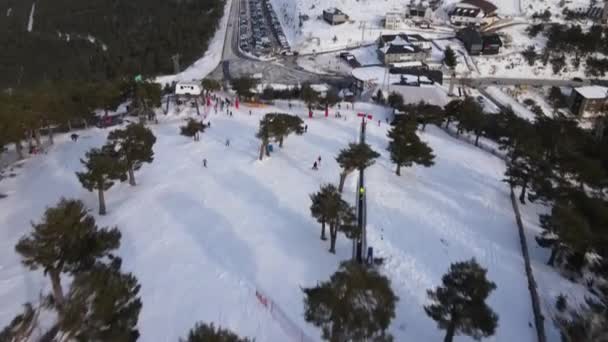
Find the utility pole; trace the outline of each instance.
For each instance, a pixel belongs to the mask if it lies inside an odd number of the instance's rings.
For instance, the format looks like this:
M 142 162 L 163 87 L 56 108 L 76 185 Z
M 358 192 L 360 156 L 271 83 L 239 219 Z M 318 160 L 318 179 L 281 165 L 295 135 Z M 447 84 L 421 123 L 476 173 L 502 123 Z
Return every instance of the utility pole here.
M 174 74 L 176 74 L 180 73 L 181 69 L 180 68 L 179 57 L 180 59 L 180 54 L 176 54 L 172 56 L 171 59 L 173 63 L 174 69 Z
M 364 34 L 366 26 L 366 22 L 365 21 L 361 21 L 360 23 L 360 27 L 362 31 L 362 36 L 360 45 L 363 45 L 364 39 Z

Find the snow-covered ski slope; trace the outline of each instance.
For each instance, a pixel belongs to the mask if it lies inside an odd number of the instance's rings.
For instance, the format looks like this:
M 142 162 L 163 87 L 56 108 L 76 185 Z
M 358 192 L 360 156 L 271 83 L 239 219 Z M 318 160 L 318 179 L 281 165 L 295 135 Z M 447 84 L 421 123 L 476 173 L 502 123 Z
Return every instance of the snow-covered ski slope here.
M 254 136 L 261 114 L 282 109 L 254 108 L 251 117 L 246 106 L 232 116 L 210 114 L 211 126 L 198 143 L 177 134 L 186 113 L 161 117 L 161 124 L 151 126 L 157 137 L 155 161 L 136 174 L 138 185 L 118 184 L 106 193 L 108 216 L 98 217 L 99 225 L 118 226 L 123 235 L 119 252 L 126 270 L 133 272 L 141 282 L 143 307 L 139 321 L 142 341 L 175 341 L 198 321 L 214 322 L 261 342 L 290 341 L 286 333 L 255 298 L 256 288 L 264 292 L 313 339 L 320 339 L 320 331 L 303 320 L 303 295 L 300 288 L 328 279 L 341 261 L 350 257 L 351 245 L 340 235 L 335 256 L 327 252 L 328 244 L 319 240 L 320 227 L 309 214 L 310 194 L 318 190 L 320 184 L 338 181 L 339 168 L 334 158 L 340 149 L 357 139 L 359 124 L 352 111 L 341 110 L 348 120 L 320 117 L 306 119 L 308 134 L 288 137 L 282 150 L 276 148 L 271 158 L 257 162 L 258 141 Z M 534 331 L 527 323 L 533 321 L 515 224 L 506 186 L 502 181 L 505 164 L 486 153 L 450 137 L 431 125 L 420 135 L 436 151 L 435 167 L 404 169 L 400 178 L 395 175 L 386 150 L 385 108 L 359 103 L 356 111 L 370 112 L 383 123 L 369 123 L 367 141 L 383 156 L 366 172 L 369 240 L 377 255 L 386 258 L 381 270 L 391 279 L 393 288 L 400 299 L 391 329 L 396 341 L 440 341 L 444 335 L 423 312 L 427 290 L 439 284 L 450 263 L 474 257 L 489 270 L 489 278 L 499 286 L 488 302 L 501 318 L 494 341 L 534 341 Z M 0 202 L 0 327 L 8 323 L 24 302 L 37 299 L 38 292 L 51 290 L 41 271 L 26 271 L 13 249 L 18 238 L 30 231 L 30 221 L 39 219 L 46 206 L 55 204 L 61 196 L 82 198 L 95 214 L 97 196 L 82 189 L 74 175 L 86 150 L 101 145 L 110 129 L 95 129 L 81 132 L 81 139 L 76 144 L 63 135 L 48 154 L 27 159 L 15 178 L 4 179 L 0 186 L 10 196 Z M 356 175 L 348 176 L 344 198 L 354 203 Z M 542 285 L 553 295 L 560 292 L 560 277 L 550 277 L 555 283 Z M 323 159 L 319 171 L 311 170 L 312 162 L 320 155 Z M 306 109 L 295 106 L 293 113 L 304 114 Z M 201 166 L 205 157 L 209 167 Z M 457 341 L 472 341 L 463 336 Z

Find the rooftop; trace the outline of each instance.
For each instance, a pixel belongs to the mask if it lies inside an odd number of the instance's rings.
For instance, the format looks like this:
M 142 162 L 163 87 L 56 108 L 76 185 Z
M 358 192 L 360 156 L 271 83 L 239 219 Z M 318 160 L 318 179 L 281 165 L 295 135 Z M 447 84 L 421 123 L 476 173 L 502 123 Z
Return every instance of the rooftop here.
M 604 99 L 608 98 L 608 87 L 598 86 L 583 86 L 585 87 L 581 87 L 575 88 L 575 91 L 582 95 L 584 97 L 588 99 Z
M 489 14 L 495 12 L 498 8 L 493 4 L 492 3 L 485 0 L 462 0 L 461 3 L 466 4 L 472 5 L 479 8 L 485 12 L 485 14 Z

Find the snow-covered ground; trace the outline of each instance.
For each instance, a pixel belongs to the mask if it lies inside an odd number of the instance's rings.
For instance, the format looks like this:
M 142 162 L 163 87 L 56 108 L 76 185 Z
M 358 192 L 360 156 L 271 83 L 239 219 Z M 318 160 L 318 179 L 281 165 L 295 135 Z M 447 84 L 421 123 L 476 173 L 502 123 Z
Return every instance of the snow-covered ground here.
M 501 318 L 494 341 L 534 341 L 531 309 L 514 218 L 503 176 L 504 162 L 431 126 L 419 134 L 436 153 L 436 164 L 430 168 L 406 168 L 398 178 L 386 152 L 387 109 L 359 102 L 353 110 L 340 110 L 347 119 L 324 118 L 304 119 L 309 127 L 306 135 L 288 137 L 282 150 L 276 149 L 271 158 L 257 162 L 258 140 L 254 137 L 261 114 L 274 111 L 288 111 L 283 103 L 280 108 L 250 108 L 243 105 L 232 118 L 219 114 L 208 114 L 213 126 L 196 143 L 178 134 L 178 127 L 193 108 L 161 117 L 161 123 L 152 127 L 157 138 L 154 163 L 137 172 L 138 187 L 118 184 L 107 192 L 108 216 L 98 217 L 99 225 L 117 225 L 123 234 L 120 252 L 126 270 L 134 272 L 140 281 L 143 306 L 139 323 L 143 341 L 176 341 L 198 320 L 214 322 L 261 341 L 288 341 L 286 333 L 255 299 L 255 289 L 265 292 L 296 324 L 317 341 L 321 332 L 304 321 L 301 287 L 311 286 L 333 274 L 339 262 L 350 257 L 350 244 L 342 235 L 338 240 L 336 256 L 327 252 L 328 245 L 319 240 L 320 227 L 309 214 L 310 196 L 321 184 L 338 181 L 339 168 L 334 159 L 340 149 L 357 139 L 359 125 L 354 112 L 368 112 L 381 122 L 368 125 L 368 142 L 383 156 L 367 171 L 368 221 L 369 240 L 377 255 L 386 258 L 381 270 L 391 279 L 393 289 L 400 298 L 391 329 L 396 341 L 439 341 L 444 333 L 423 313 L 427 289 L 436 286 L 452 262 L 474 257 L 489 270 L 489 278 L 499 286 L 488 301 Z M 53 205 L 61 196 L 82 198 L 92 210 L 97 207 L 96 196 L 81 188 L 74 174 L 85 151 L 102 144 L 109 130 L 94 129 L 81 132 L 81 139 L 75 143 L 62 135 L 48 154 L 27 159 L 15 178 L 3 180 L 1 189 L 10 196 L 3 200 L 0 218 L 0 326 L 7 324 L 25 301 L 35 300 L 41 290 L 49 291 L 49 283 L 40 272 L 26 271 L 13 249 L 17 239 L 30 230 L 30 220 L 38 220 L 46 206 Z M 548 268 L 540 268 L 538 278 L 549 298 L 571 286 Z M 357 177 L 349 175 L 345 190 L 345 198 L 353 203 Z M 310 170 L 313 161 L 320 155 L 323 161 L 319 171 Z M 306 108 L 295 106 L 292 113 L 304 115 Z M 202 168 L 202 158 L 207 158 L 209 168 Z M 224 145 L 226 138 L 231 140 L 230 148 Z
M 37 4 L 34 2 L 33 1 L 32 6 L 30 12 L 27 26 L 27 30 L 28 32 L 32 32 L 34 25 L 35 6 Z
M 201 80 L 215 69 L 221 61 L 226 34 L 228 18 L 230 11 L 232 0 L 227 0 L 225 4 L 223 17 L 220 21 L 219 26 L 210 42 L 207 50 L 203 56 L 182 72 L 176 75 L 172 75 L 160 76 L 156 78 L 156 82 L 162 84 L 169 84 L 174 81 L 179 82 L 187 82 L 197 80 Z

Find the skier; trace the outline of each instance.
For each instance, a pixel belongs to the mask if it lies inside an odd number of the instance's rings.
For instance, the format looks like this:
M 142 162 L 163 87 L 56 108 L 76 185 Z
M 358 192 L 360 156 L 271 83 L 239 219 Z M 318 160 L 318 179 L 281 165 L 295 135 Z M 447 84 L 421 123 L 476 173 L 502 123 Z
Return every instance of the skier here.
M 230 116 L 231 118 L 233 116 L 233 112 L 231 110 L 229 114 Z
M 304 130 L 304 132 L 307 132 L 308 127 L 309 126 L 305 125 Z
M 381 120 L 378 120 L 378 126 L 381 126 Z
M 226 147 L 230 146 L 230 139 L 226 139 L 225 145 Z
M 316 160 L 313 164 L 312 170 L 313 169 L 314 170 L 318 170 L 317 162 Z
M 249 115 L 251 116 L 252 115 L 252 111 L 250 109 L 249 111 Z
M 318 165 L 321 166 L 321 157 L 320 154 L 317 160 L 318 160 Z
M 205 157 L 203 160 L 203 164 L 204 168 L 207 168 L 207 160 Z

